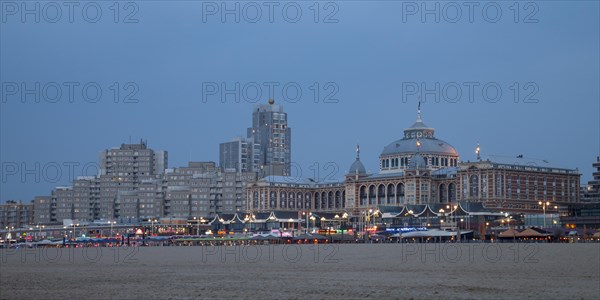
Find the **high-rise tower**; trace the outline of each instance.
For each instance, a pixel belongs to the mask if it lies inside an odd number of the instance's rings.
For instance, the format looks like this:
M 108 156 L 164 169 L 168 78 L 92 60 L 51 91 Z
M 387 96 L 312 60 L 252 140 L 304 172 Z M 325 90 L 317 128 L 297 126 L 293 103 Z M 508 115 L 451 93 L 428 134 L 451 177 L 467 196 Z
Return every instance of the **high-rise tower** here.
M 260 153 L 256 170 L 260 177 L 272 175 L 290 176 L 291 154 L 291 128 L 288 127 L 287 113 L 283 112 L 283 107 L 275 103 L 271 98 L 267 104 L 262 104 L 254 106 L 252 117 L 252 127 L 248 128 L 247 137 L 251 139 L 258 145 Z
M 254 106 L 252 116 L 252 126 L 247 129 L 247 138 L 237 138 L 229 142 L 221 143 L 219 149 L 220 157 L 219 161 L 222 168 L 234 168 L 238 171 L 243 172 L 256 172 L 260 178 L 271 175 L 289 176 L 291 163 L 291 130 L 288 126 L 287 121 L 287 113 L 283 112 L 283 107 L 275 103 L 274 99 L 270 99 L 267 104 L 261 104 Z

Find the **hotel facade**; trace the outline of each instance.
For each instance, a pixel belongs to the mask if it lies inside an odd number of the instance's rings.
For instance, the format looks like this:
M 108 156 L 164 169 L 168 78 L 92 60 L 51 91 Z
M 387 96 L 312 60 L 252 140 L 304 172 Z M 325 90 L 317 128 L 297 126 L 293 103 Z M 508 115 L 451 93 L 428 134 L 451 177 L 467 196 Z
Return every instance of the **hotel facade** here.
M 542 211 L 544 204 L 550 202 L 554 205 L 564 205 L 578 202 L 580 189 L 580 175 L 577 169 L 567 169 L 550 166 L 547 162 L 530 160 L 519 156 L 513 158 L 499 157 L 471 162 L 461 161 L 458 153 L 454 147 L 435 136 L 435 129 L 427 126 L 423 121 L 419 110 L 416 122 L 405 130 L 401 138 L 385 146 L 379 157 L 379 172 L 375 174 L 368 174 L 360 159 L 360 150 L 357 146 L 355 159 L 342 181 L 334 182 L 318 182 L 311 179 L 298 178 L 286 176 L 268 176 L 246 186 L 247 211 L 267 211 L 274 210 L 330 212 L 344 212 L 356 215 L 360 212 L 385 206 L 398 206 L 434 204 L 446 204 L 462 202 L 479 202 L 486 208 L 502 211 L 524 213 L 538 213 Z

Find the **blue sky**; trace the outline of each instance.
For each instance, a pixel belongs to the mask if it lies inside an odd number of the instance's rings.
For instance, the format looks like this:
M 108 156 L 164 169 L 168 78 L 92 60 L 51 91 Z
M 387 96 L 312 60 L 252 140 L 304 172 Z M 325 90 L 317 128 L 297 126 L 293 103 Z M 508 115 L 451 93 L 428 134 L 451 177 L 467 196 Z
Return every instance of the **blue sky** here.
M 591 179 L 591 164 L 600 152 L 600 116 L 599 5 L 596 1 L 542 1 L 520 4 L 518 14 L 512 2 L 492 2 L 485 13 L 476 6 L 471 23 L 465 2 L 450 2 L 463 8 L 458 18 L 449 2 L 426 2 L 430 9 L 440 4 L 439 23 L 433 15 L 420 16 L 421 2 L 380 1 L 320 2 L 316 23 L 314 1 L 293 1 L 283 13 L 284 1 L 275 6 L 272 23 L 265 2 L 227 2 L 230 9 L 240 4 L 239 24 L 231 14 L 221 21 L 220 11 L 209 13 L 215 2 L 183 1 L 137 1 L 132 7 L 121 1 L 116 24 L 113 1 L 97 1 L 82 14 L 82 6 L 74 8 L 73 23 L 64 5 L 60 16 L 46 2 L 27 2 L 32 5 L 40 3 L 40 21 L 13 12 L 12 2 L 3 1 L 0 34 L 0 80 L 2 84 L 0 118 L 2 176 L 0 202 L 12 199 L 28 201 L 36 195 L 47 195 L 55 185 L 70 185 L 69 164 L 76 175 L 86 174 L 83 165 L 97 163 L 100 150 L 145 138 L 152 149 L 169 151 L 169 166 L 183 166 L 189 161 L 218 161 L 218 144 L 244 134 L 250 124 L 253 102 L 203 93 L 203 83 L 216 83 L 232 90 L 238 81 L 249 97 L 254 96 L 251 82 L 262 86 L 262 103 L 267 102 L 268 82 L 276 82 L 275 100 L 285 107 L 292 130 L 292 159 L 305 176 L 315 177 L 314 170 L 317 165 L 321 178 L 329 175 L 328 161 L 338 164 L 333 177 L 342 177 L 354 159 L 356 143 L 361 144 L 361 157 L 368 170 L 375 172 L 382 147 L 402 137 L 402 131 L 415 121 L 417 96 L 402 89 L 413 83 L 431 89 L 439 82 L 440 100 L 424 94 L 422 107 L 424 123 L 436 128 L 436 135 L 456 147 L 463 161 L 475 159 L 474 148 L 479 141 L 483 155 L 523 156 L 548 160 L 555 166 L 580 169 L 583 183 Z M 32 89 L 38 81 L 41 93 L 53 99 L 56 84 L 62 88 L 56 103 L 41 96 L 37 104 L 32 95 L 22 97 L 21 87 Z M 282 95 L 282 86 L 300 86 L 303 96 L 293 103 Z M 80 95 L 85 84 L 91 99 L 97 86 L 103 93 L 96 103 L 90 103 Z M 498 87 L 503 95 L 495 101 L 482 97 L 482 86 L 487 86 L 490 99 Z M 90 22 L 97 7 L 103 13 L 96 23 Z M 338 103 L 324 103 L 324 98 L 332 92 Z M 461 87 L 462 96 L 455 101 L 447 99 L 455 97 L 456 86 Z M 302 12 L 298 22 L 292 23 L 296 7 Z M 72 102 L 67 97 L 70 84 L 76 92 Z M 122 103 L 130 92 L 137 103 Z M 254 3 L 262 7 L 262 15 L 256 18 Z M 474 89 L 473 102 L 467 96 L 471 84 Z M 319 88 L 319 100 L 314 97 L 315 81 Z M 115 81 L 120 92 L 115 104 Z M 414 3 L 419 12 L 408 14 Z M 294 89 L 288 89 L 288 98 L 294 98 Z M 134 18 L 138 23 L 123 23 Z M 493 13 L 498 6 L 502 15 Z

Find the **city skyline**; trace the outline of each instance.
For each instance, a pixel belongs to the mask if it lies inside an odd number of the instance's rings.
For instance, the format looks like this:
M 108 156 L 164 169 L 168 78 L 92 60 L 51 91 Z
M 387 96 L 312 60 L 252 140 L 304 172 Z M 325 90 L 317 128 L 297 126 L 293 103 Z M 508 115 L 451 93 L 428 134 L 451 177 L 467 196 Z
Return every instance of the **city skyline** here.
M 329 161 L 337 164 L 336 178 L 341 178 L 354 160 L 356 143 L 361 144 L 361 159 L 370 173 L 378 171 L 378 158 L 384 146 L 402 137 L 403 130 L 414 122 L 418 95 L 413 89 L 433 89 L 438 82 L 443 98 L 436 102 L 431 95 L 423 95 L 423 118 L 427 125 L 436 128 L 436 135 L 455 147 L 463 161 L 477 159 L 474 150 L 478 142 L 484 159 L 491 154 L 513 157 L 520 155 L 548 161 L 554 166 L 579 169 L 583 185 L 592 178 L 592 164 L 600 152 L 599 60 L 597 2 L 558 2 L 538 3 L 537 23 L 514 22 L 511 9 L 502 3 L 505 14 L 500 22 L 494 24 L 477 17 L 474 22 L 422 21 L 412 15 L 403 20 L 400 3 L 378 3 L 366 8 L 350 3 L 340 3 L 336 23 L 311 22 L 309 5 L 302 6 L 305 12 L 303 22 L 295 24 L 276 19 L 275 23 L 240 24 L 217 21 L 209 15 L 205 23 L 193 3 L 171 7 L 159 3 L 140 3 L 139 25 L 103 22 L 97 24 L 60 22 L 51 26 L 15 23 L 11 18 L 1 27 L 2 45 L 0 75 L 2 83 L 0 155 L 4 167 L 12 163 L 32 169 L 37 161 L 42 167 L 54 163 L 61 166 L 63 174 L 58 181 L 41 180 L 37 182 L 28 174 L 22 183 L 20 170 L 14 175 L 3 168 L 0 201 L 21 200 L 27 202 L 37 195 L 47 195 L 54 186 L 72 184 L 65 164 L 79 163 L 74 175 L 81 175 L 83 164 L 98 163 L 98 151 L 144 138 L 153 149 L 169 151 L 170 167 L 185 166 L 188 161 L 218 161 L 218 144 L 244 133 L 251 119 L 249 113 L 254 105 L 268 101 L 270 85 L 276 90 L 273 98 L 285 108 L 290 128 L 294 128 L 293 162 L 302 168 L 302 177 L 313 177 L 317 165 L 322 178 L 329 170 L 322 169 Z M 4 95 L 13 86 L 31 88 L 37 83 L 57 82 L 62 87 L 63 97 L 56 104 L 43 99 L 37 104 L 33 96 Z M 95 104 L 76 97 L 72 103 L 67 97 L 67 82 L 76 82 L 77 93 L 89 82 L 97 82 L 105 96 Z M 483 86 L 500 87 L 503 97 L 494 103 L 480 97 Z M 218 91 L 234 89 L 237 82 L 246 97 L 221 96 Z M 143 49 L 130 56 L 110 46 L 118 44 L 127 49 Z M 300 86 L 303 96 L 294 103 L 294 86 Z M 453 104 L 451 99 L 458 85 L 463 96 Z M 290 87 L 287 99 L 281 95 L 284 85 Z M 467 95 L 472 86 L 475 93 L 472 103 Z M 255 98 L 256 85 L 261 87 L 262 96 Z M 132 90 L 137 101 L 127 101 Z M 122 92 L 114 100 L 114 89 Z M 34 51 L 44 44 L 45 52 Z M 241 47 L 244 51 L 223 50 Z M 195 38 L 199 29 L 202 38 Z
M 523 154 L 519 154 L 515 156 L 508 156 L 496 155 L 495 158 L 499 158 L 504 161 L 510 163 L 511 158 L 512 159 L 519 164 L 536 164 L 536 161 L 543 163 L 547 163 L 553 167 L 568 168 L 574 169 L 578 167 L 572 167 L 560 165 L 553 165 L 550 161 L 543 158 L 533 158 L 529 156 L 520 157 L 525 160 L 520 161 L 518 156 L 523 156 Z M 317 174 L 314 169 L 310 169 L 311 174 L 318 175 L 322 179 L 343 181 L 343 176 L 347 174 L 347 170 L 354 161 L 353 160 L 343 165 L 343 163 L 336 162 L 338 169 L 334 171 L 333 178 L 330 172 L 324 176 L 320 173 L 324 173 L 323 169 L 319 170 Z M 181 165 L 174 165 L 169 162 L 169 169 L 184 168 L 191 162 L 215 162 L 218 164 L 219 160 L 191 160 Z M 460 150 L 458 151 L 460 158 L 460 162 L 477 161 L 477 155 L 475 154 L 476 144 L 473 148 L 473 154 L 470 159 L 468 154 L 466 159 L 461 153 Z M 301 178 L 312 178 L 316 176 L 307 175 L 303 169 L 295 172 L 290 175 L 293 178 L 297 178 L 301 181 Z M 72 186 L 72 182 L 67 182 L 69 183 L 54 186 L 46 193 L 33 195 L 36 196 L 40 196 L 49 195 L 52 189 L 56 187 L 68 186 Z M 374 174 L 379 173 L 378 162 L 377 166 L 371 167 L 372 166 L 367 167 L 367 173 Z M 585 185 L 592 178 L 587 179 L 585 174 L 581 173 L 581 185 Z M 1 203 L 11 200 L 22 201 L 27 204 L 28 200 L 33 200 L 33 197 L 30 199 L 20 199 L 16 198 L 6 199 Z M 94 163 L 102 173 L 102 158 Z M 75 173 L 73 180 L 80 176 L 95 176 L 100 174 L 78 174 Z M 116 149 L 118 146 L 112 146 L 98 152 L 101 154 L 111 149 Z M 422 113 L 419 113 L 419 115 L 423 114 L 423 122 L 430 123 L 427 119 L 426 112 Z M 299 169 L 293 169 L 297 167 L 303 168 L 298 165 L 292 158 L 292 164 L 296 164 L 292 166 L 292 171 Z M 361 161 L 369 161 L 370 159 L 364 157 L 364 153 L 361 156 Z M 490 158 L 488 155 L 483 154 L 481 158 L 483 160 Z M 141 143 L 147 144 L 149 139 L 141 139 Z M 169 149 L 161 149 L 160 152 L 169 152 Z M 355 156 L 357 152 L 351 151 L 349 152 Z M 95 170 L 95 168 L 88 168 L 88 173 L 89 173 L 89 170 Z M 135 144 L 135 140 L 127 142 Z M 415 110 L 413 115 L 417 116 L 416 110 Z M 308 165 L 308 167 L 315 167 L 315 165 Z M 397 137 L 402 139 L 402 134 Z M 319 164 L 320 169 L 324 167 Z M 411 125 L 412 122 L 406 123 Z M 362 144 L 361 149 L 365 146 Z M 65 167 L 73 167 L 71 166 L 62 166 Z M 32 174 L 27 176 L 33 177 Z M 591 169 L 591 161 L 589 165 Z M 40 177 L 44 177 L 42 173 Z M 460 149 L 460 146 L 455 148 Z M 409 127 L 408 124 L 405 129 Z M 328 169 L 325 171 L 332 171 Z M 589 175 L 591 178 L 591 171 Z M 126 144 L 124 141 L 122 144 Z M 581 168 L 578 169 L 581 172 Z M 424 103 L 424 108 L 426 107 Z M 450 142 L 451 146 L 452 142 Z M 480 149 L 481 145 L 479 145 Z

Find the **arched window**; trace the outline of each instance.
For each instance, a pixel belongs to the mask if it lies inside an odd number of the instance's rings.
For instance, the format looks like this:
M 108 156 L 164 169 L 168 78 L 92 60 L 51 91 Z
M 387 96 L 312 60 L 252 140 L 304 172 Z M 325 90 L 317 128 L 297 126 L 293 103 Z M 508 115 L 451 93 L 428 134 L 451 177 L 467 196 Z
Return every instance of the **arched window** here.
M 289 202 L 288 208 L 294 209 L 295 207 L 295 194 L 293 193 L 289 193 L 288 197 L 289 201 L 288 204 Z
M 442 203 L 448 202 L 448 200 L 447 195 L 448 197 L 447 189 L 445 184 L 440 184 L 438 193 L 439 195 L 439 202 Z
M 367 194 L 366 190 L 368 189 L 364 185 L 360 187 L 359 192 L 359 200 L 360 206 L 362 206 L 366 205 L 367 201 Z
M 280 195 L 280 208 L 287 208 L 287 199 L 286 194 L 285 192 L 281 192 Z
M 469 180 L 470 188 L 469 196 L 472 198 L 478 198 L 479 196 L 479 179 L 477 175 L 471 175 Z
M 272 208 L 277 208 L 277 193 L 275 192 L 270 192 L 269 197 L 269 206 Z
M 405 187 L 403 183 L 399 183 L 396 187 L 396 203 L 400 204 L 404 203 L 405 199 Z
M 382 205 L 385 201 L 385 186 L 382 184 L 381 183 L 378 187 L 377 199 L 377 203 L 378 205 Z
M 395 189 L 394 184 L 388 184 L 387 189 L 387 204 L 390 204 L 395 203 Z
M 456 187 L 454 183 L 450 183 L 448 186 L 448 198 L 449 202 L 456 202 Z
M 302 209 L 304 204 L 303 201 L 303 197 L 302 193 L 297 193 L 297 198 L 296 198 L 297 203 L 297 207 L 300 209 Z
M 376 186 L 373 185 L 369 186 L 369 199 L 368 204 L 371 205 L 375 204 L 376 198 L 376 194 L 375 187 Z
M 253 202 L 252 200 L 253 205 L 252 205 L 255 209 L 259 208 L 259 196 L 258 192 L 254 192 L 253 195 Z

